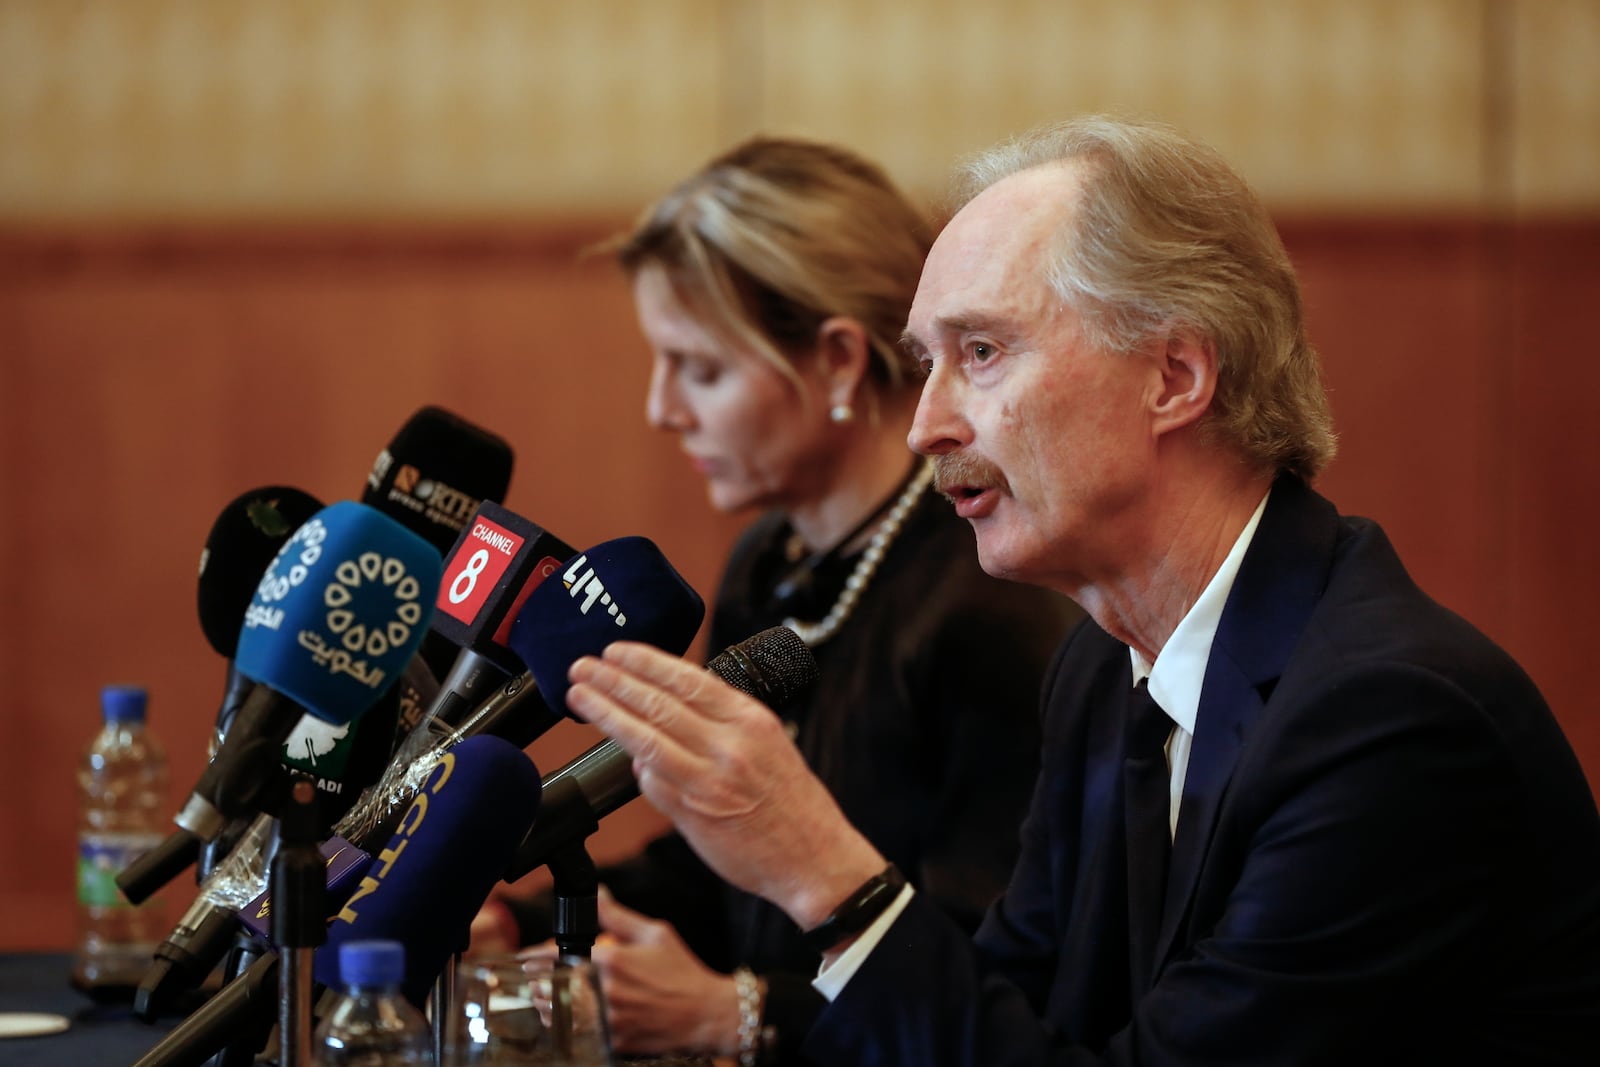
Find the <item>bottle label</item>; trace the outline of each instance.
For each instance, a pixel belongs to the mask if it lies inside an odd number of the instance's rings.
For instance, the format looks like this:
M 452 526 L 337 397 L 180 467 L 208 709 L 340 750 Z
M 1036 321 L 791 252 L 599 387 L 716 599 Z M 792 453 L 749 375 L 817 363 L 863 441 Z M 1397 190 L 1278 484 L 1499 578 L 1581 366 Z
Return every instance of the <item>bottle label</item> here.
M 132 907 L 115 884 L 116 876 L 143 853 L 161 843 L 161 835 L 140 833 L 79 834 L 77 891 L 80 904 L 92 907 Z

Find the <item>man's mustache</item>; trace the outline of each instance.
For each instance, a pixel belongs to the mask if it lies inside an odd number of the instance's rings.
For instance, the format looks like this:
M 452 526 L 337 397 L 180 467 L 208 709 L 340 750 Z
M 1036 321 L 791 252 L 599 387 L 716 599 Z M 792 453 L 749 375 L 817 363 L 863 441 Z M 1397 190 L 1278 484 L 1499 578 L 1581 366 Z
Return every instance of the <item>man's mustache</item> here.
M 934 487 L 940 494 L 953 501 L 952 491 L 958 489 L 984 489 L 993 488 L 1005 491 L 1009 489 L 1008 481 L 997 465 L 974 453 L 964 451 L 939 455 L 934 458 Z

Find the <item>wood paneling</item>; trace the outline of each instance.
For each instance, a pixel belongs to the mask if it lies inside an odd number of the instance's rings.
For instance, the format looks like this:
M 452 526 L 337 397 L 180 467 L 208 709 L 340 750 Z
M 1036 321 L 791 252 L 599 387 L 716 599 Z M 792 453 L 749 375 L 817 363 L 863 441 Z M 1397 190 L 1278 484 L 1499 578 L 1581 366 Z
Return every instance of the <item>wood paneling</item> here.
M 608 263 L 576 254 L 610 224 L 587 226 L 260 230 L 237 228 L 111 231 L 84 228 L 0 233 L 0 599 L 9 621 L 0 649 L 0 675 L 8 681 L 7 743 L 0 746 L 0 950 L 68 945 L 71 938 L 75 759 L 97 724 L 97 689 L 110 681 L 149 685 L 154 729 L 172 754 L 174 803 L 199 773 L 224 667 L 204 642 L 193 614 L 196 555 L 221 504 L 253 485 L 294 483 L 328 500 L 357 496 L 372 458 L 416 407 L 436 402 L 509 438 L 518 458 L 508 505 L 579 545 L 639 532 L 655 539 L 695 586 L 708 595 L 739 520 L 713 515 L 674 446 L 642 424 L 646 362 L 625 286 Z M 1516 653 L 1556 707 L 1593 780 L 1600 779 L 1600 731 L 1582 668 L 1598 569 L 1588 536 L 1599 517 L 1600 458 L 1584 407 L 1600 390 L 1600 364 L 1587 353 L 1587 309 L 1600 305 L 1600 222 L 1493 227 L 1470 220 L 1287 219 L 1283 230 L 1304 279 L 1311 328 L 1326 360 L 1343 450 L 1322 485 L 1346 509 L 1382 520 L 1422 585 Z M 611 820 L 592 846 L 598 858 L 617 856 L 661 824 L 640 801 Z M 560 726 L 531 750 L 546 771 L 591 742 L 594 733 L 576 723 Z

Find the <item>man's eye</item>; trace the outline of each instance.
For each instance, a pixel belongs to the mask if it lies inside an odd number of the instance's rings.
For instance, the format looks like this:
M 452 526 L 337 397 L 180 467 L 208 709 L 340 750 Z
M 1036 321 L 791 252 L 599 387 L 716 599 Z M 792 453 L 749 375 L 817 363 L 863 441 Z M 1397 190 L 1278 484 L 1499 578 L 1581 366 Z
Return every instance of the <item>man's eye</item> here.
M 971 349 L 974 360 L 978 362 L 985 362 L 993 355 L 995 351 L 994 347 L 986 343 L 978 342 L 973 344 Z

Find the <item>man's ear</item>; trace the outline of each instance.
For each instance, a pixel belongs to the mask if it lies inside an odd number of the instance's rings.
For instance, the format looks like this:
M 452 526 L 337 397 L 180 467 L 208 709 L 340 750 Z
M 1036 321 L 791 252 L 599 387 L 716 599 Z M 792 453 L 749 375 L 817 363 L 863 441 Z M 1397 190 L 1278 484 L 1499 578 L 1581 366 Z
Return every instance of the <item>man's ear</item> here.
M 1214 343 L 1191 332 L 1185 331 L 1166 338 L 1164 349 L 1155 354 L 1161 375 L 1159 390 L 1153 402 L 1153 428 L 1158 433 L 1165 433 L 1197 422 L 1210 406 L 1216 387 L 1217 360 Z

